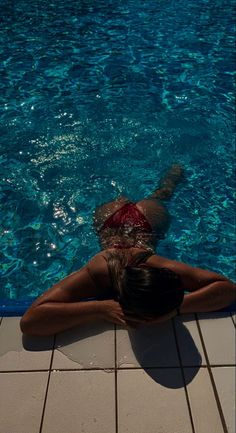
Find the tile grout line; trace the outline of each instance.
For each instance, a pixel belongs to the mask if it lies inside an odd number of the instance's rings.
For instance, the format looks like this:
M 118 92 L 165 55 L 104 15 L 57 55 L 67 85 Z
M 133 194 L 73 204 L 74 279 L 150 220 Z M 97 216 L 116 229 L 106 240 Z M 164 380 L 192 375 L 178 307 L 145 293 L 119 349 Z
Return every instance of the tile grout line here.
M 206 364 L 210 378 L 216 402 L 222 425 L 224 432 L 224 433 L 228 433 L 228 431 L 226 423 L 221 405 L 219 397 L 215 383 L 208 356 L 204 340 L 199 321 L 197 314 L 195 312 L 195 317 L 197 325 L 198 330 L 200 337 L 204 353 L 206 361 Z
M 62 368 L 54 369 L 52 370 L 58 372 L 77 371 L 104 371 L 104 368 L 98 368 L 100 367 L 96 368 Z M 46 372 L 49 370 L 47 369 L 37 369 L 33 370 L 6 370 L 0 371 L 1 374 L 14 373 L 29 373 L 42 372 Z M 137 367 L 133 366 L 135 367 L 125 367 L 117 368 L 117 372 L 118 371 L 143 370 L 145 368 L 141 367 Z M 144 367 L 150 370 L 157 369 L 175 369 L 179 367 L 175 366 L 160 366 L 156 367 L 148 366 L 149 367 Z M 235 364 L 211 364 L 211 368 L 234 367 L 236 366 Z M 193 368 L 199 367 L 199 365 L 187 365 L 189 366 L 184 366 L 184 369 Z M 203 369 L 207 369 L 207 365 L 201 365 L 202 370 Z M 115 368 L 111 368 L 110 370 L 114 370 L 115 373 Z
M 193 419 L 190 402 L 187 389 L 186 383 L 185 379 L 183 366 L 181 358 L 180 351 L 178 343 L 177 334 L 175 326 L 175 322 L 173 318 L 172 320 L 172 324 L 174 335 L 177 351 L 180 367 L 181 372 L 184 385 L 185 395 L 187 403 L 189 414 L 192 430 L 193 433 L 196 433 L 195 430 Z
M 233 316 L 231 311 L 230 316 L 231 318 L 234 326 L 236 329 L 236 323 L 234 321 Z
M 52 369 L 51 371 L 53 360 L 54 352 L 55 342 L 56 336 L 54 335 L 53 343 L 53 347 L 52 352 L 50 363 L 49 370 L 48 378 L 46 388 L 44 402 L 43 409 L 42 413 L 40 426 L 39 431 L 39 433 L 42 433 L 43 424 L 45 411 L 46 407 L 47 398 L 48 394 L 49 385 Z
M 118 403 L 117 386 L 117 337 L 116 332 L 117 328 L 115 324 L 114 327 L 114 340 L 115 358 L 115 432 L 118 433 Z
M 178 366 L 157 366 L 139 367 L 133 366 L 135 367 L 123 367 L 117 368 L 117 372 L 118 371 L 143 370 L 145 368 L 146 370 L 146 368 L 150 370 L 157 369 L 171 369 L 169 370 L 178 368 Z M 102 368 L 96 367 L 98 368 L 57 368 L 52 370 L 58 372 L 77 371 L 104 371 L 104 368 L 100 367 Z M 0 370 L 1 375 L 2 374 L 13 373 L 29 373 L 42 372 L 46 372 L 49 370 L 45 368 L 45 369 L 23 370 Z M 224 367 L 231 368 L 236 367 L 236 364 L 211 364 L 211 368 L 226 368 Z M 198 365 L 188 365 L 183 367 L 185 368 L 183 369 L 195 368 L 200 366 Z M 207 369 L 207 365 L 201 365 L 202 370 L 203 369 Z M 115 368 L 111 368 L 108 370 L 114 370 L 115 373 Z

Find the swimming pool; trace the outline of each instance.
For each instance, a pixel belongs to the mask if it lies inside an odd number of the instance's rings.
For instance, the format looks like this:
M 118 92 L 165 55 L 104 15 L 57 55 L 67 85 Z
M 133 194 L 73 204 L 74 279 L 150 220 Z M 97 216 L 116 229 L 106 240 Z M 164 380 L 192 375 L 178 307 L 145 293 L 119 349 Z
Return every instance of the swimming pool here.
M 186 178 L 169 205 L 173 220 L 167 239 L 160 243 L 159 254 L 222 273 L 234 279 L 234 233 L 235 229 L 234 196 L 235 181 L 234 174 L 234 41 L 233 0 L 180 0 L 176 1 L 106 0 L 96 1 L 22 0 L 12 2 L 1 0 L 1 58 L 0 68 L 1 120 L 1 178 L 3 182 L 1 197 L 1 253 L 2 269 L 0 295 L 1 314 L 21 314 L 32 300 L 58 280 L 82 266 L 100 248 L 92 225 L 92 213 L 96 206 L 121 194 L 127 195 L 133 200 L 140 199 L 155 188 L 160 177 L 172 162 L 180 162 L 186 167 Z

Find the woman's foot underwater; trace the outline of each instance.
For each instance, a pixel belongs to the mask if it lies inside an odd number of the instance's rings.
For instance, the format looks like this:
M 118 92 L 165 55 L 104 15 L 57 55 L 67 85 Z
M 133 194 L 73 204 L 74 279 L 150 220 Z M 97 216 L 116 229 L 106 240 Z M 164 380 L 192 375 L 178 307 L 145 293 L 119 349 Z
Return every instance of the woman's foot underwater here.
M 169 200 L 173 194 L 175 190 L 177 185 L 182 181 L 184 180 L 184 169 L 182 165 L 178 164 L 173 164 L 161 180 L 160 180 L 158 189 L 157 189 L 153 192 L 149 198 L 156 198 L 162 200 Z

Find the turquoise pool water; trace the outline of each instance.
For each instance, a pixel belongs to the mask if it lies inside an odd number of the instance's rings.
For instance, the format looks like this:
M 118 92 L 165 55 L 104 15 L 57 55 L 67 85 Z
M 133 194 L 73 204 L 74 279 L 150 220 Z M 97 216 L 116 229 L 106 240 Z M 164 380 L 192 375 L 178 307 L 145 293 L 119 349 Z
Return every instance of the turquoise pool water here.
M 1 313 L 22 312 L 29 303 L 58 280 L 82 266 L 100 248 L 92 225 L 92 213 L 96 206 L 121 194 L 136 200 L 150 193 L 156 186 L 160 177 L 172 162 L 181 162 L 186 168 L 186 180 L 177 191 L 169 206 L 173 219 L 171 228 L 166 239 L 160 243 L 159 254 L 222 273 L 231 278 L 235 278 L 234 259 L 235 226 L 234 197 L 235 180 L 234 173 L 235 156 L 234 127 L 234 0 L 225 0 L 127 1 L 117 0 L 87 1 L 37 0 L 12 2 L 1 0 L 1 61 L 0 65 L 1 133 L 1 260 L 2 264 L 0 297 Z

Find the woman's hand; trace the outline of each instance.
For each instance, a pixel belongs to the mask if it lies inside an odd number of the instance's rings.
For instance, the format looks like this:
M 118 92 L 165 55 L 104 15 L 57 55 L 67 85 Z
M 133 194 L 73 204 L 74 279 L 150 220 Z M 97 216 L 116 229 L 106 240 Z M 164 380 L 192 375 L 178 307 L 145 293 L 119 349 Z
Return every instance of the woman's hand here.
M 119 302 L 118 302 L 114 300 L 108 300 L 104 301 L 101 301 L 101 303 L 100 318 L 109 322 L 116 324 L 122 325 L 126 325 L 125 316 Z
M 100 318 L 109 322 L 116 324 L 135 328 L 139 325 L 147 322 L 148 321 L 144 318 L 140 318 L 134 315 L 133 313 L 123 310 L 121 306 L 118 301 L 112 300 L 108 300 L 104 301 L 101 301 Z

